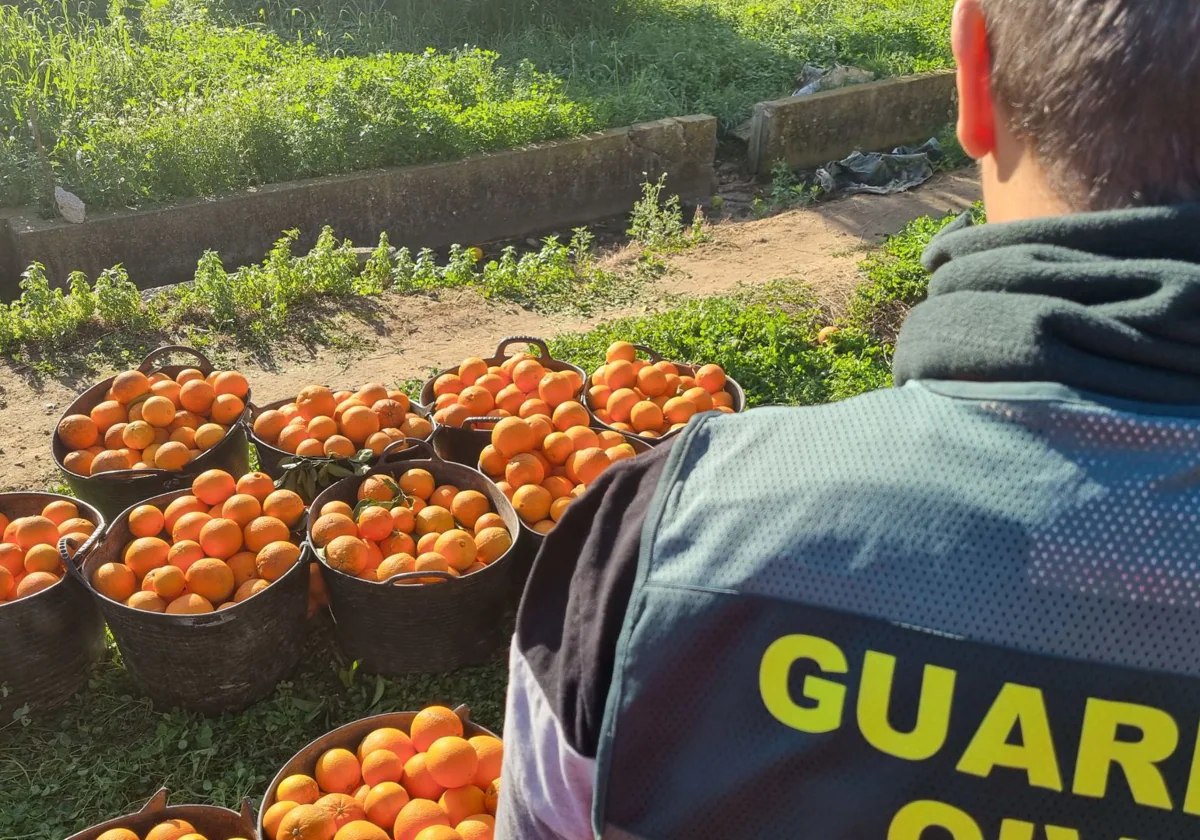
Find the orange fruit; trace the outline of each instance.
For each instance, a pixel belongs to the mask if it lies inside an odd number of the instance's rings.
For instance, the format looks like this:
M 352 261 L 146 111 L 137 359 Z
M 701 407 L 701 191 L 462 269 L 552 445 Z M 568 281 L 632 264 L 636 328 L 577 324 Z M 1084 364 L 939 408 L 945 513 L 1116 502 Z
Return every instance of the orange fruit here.
M 393 727 L 384 727 L 371 732 L 361 741 L 358 750 L 358 757 L 361 761 L 374 750 L 386 750 L 392 753 L 404 761 L 411 757 L 416 751 L 409 736 L 401 730 Z
M 322 790 L 332 793 L 348 794 L 357 789 L 362 782 L 360 763 L 354 754 L 344 748 L 337 748 L 326 751 L 316 761 L 314 777 Z
M 469 817 L 458 824 L 455 828 L 462 840 L 494 840 L 494 818 L 486 813 L 480 813 Z
M 247 550 L 257 552 L 270 543 L 288 540 L 290 533 L 288 527 L 281 521 L 271 516 L 260 516 L 249 523 L 243 530 L 244 544 Z
M 75 517 L 58 524 L 58 531 L 60 536 L 71 534 L 82 534 L 89 536 L 95 532 L 95 524 L 86 519 Z
M 628 388 L 623 388 L 612 393 L 608 401 L 607 410 L 613 422 L 624 422 L 628 420 L 634 407 L 640 401 L 636 392 Z
M 687 423 L 697 411 L 696 403 L 685 397 L 672 397 L 663 408 L 664 420 L 671 424 Z
M 281 781 L 276 789 L 275 796 L 278 801 L 290 801 L 300 804 L 313 804 L 320 798 L 321 792 L 316 780 L 305 774 L 296 774 L 287 777 Z
M 154 458 L 155 467 L 159 469 L 176 471 L 182 469 L 191 459 L 191 453 L 188 446 L 177 441 L 171 441 L 162 445 L 155 451 Z
M 51 587 L 61 579 L 56 574 L 38 571 L 24 575 L 17 584 L 16 595 L 18 599 L 31 596 Z
M 92 577 L 92 585 L 100 595 L 124 604 L 137 589 L 137 578 L 133 571 L 123 564 L 108 562 L 97 568 Z
M 392 840 L 391 836 L 377 825 L 367 820 L 356 820 L 346 824 L 340 828 L 335 836 L 335 840 Z
M 198 427 L 195 432 L 195 444 L 198 449 L 202 451 L 206 451 L 217 445 L 224 437 L 226 430 L 224 426 L 214 423 L 207 423 Z
M 417 752 L 426 752 L 434 742 L 443 737 L 452 736 L 463 737 L 463 727 L 461 719 L 449 708 L 435 705 L 427 707 L 416 714 L 410 728 L 410 737 L 413 745 Z
M 698 386 L 703 388 L 712 395 L 725 389 L 727 378 L 725 372 L 720 366 L 713 364 L 705 364 L 697 370 L 694 377 Z
M 504 377 L 492 373 L 488 373 L 475 380 L 472 384 L 477 387 L 484 388 L 493 398 L 493 404 L 495 404 L 495 399 L 504 388 L 510 384 Z
M 418 539 L 417 546 L 418 556 L 422 554 L 433 552 L 437 542 L 441 535 L 441 532 L 436 530 L 428 533 Z
M 496 483 L 497 488 L 501 490 L 507 498 L 511 501 L 514 491 L 511 485 L 509 485 L 507 481 L 501 480 L 497 480 Z
M 449 373 L 439 376 L 434 383 L 434 392 L 435 396 L 442 396 L 446 394 L 458 394 L 467 387 L 460 376 L 454 373 Z
M 359 533 L 358 527 L 350 517 L 342 513 L 329 513 L 319 517 L 312 527 L 312 536 L 314 544 L 319 548 L 324 548 L 335 538 L 341 536 L 348 536 L 357 537 Z
M 437 803 L 437 796 L 430 799 L 421 797 L 413 799 L 404 806 L 397 816 L 393 829 L 394 840 L 415 840 L 425 829 L 435 826 L 449 828 L 449 822 L 445 813 Z M 417 796 L 410 788 L 409 795 Z
M 485 791 L 485 803 L 488 813 L 494 816 L 496 812 L 500 793 L 501 778 L 499 777 L 491 783 Z
M 140 404 L 141 419 L 154 428 L 166 430 L 174 420 L 177 409 L 175 403 L 170 399 L 164 396 L 151 396 L 144 402 Z
M 567 462 L 567 477 L 584 485 L 590 485 L 612 463 L 608 458 L 604 450 L 597 448 L 590 448 L 575 453 Z
M 296 493 L 290 490 L 283 489 L 272 492 L 262 503 L 263 514 L 281 521 L 289 528 L 296 527 L 304 513 L 306 507 L 302 498 Z
M 637 374 L 632 363 L 624 360 L 618 360 L 607 364 L 604 384 L 615 392 L 624 389 L 631 389 L 637 384 Z M 610 411 L 611 409 L 611 398 L 610 400 Z
M 256 558 L 256 569 L 259 577 L 270 582 L 280 579 L 298 562 L 301 554 L 301 549 L 289 541 L 277 541 L 269 544 L 259 551 Z
M 360 575 L 367 566 L 369 558 L 369 551 L 365 542 L 353 536 L 337 536 L 326 547 L 326 560 L 328 565 L 335 570 L 354 576 Z
M 359 515 L 357 522 L 357 535 L 364 539 L 379 541 L 390 535 L 394 529 L 393 519 L 390 511 L 380 506 L 366 507 Z
M 606 457 L 613 463 L 635 457 L 637 453 L 631 444 L 623 443 L 605 451 Z
M 570 495 L 568 495 L 555 499 L 552 503 L 550 511 L 550 518 L 553 523 L 559 522 L 564 514 L 567 508 L 573 499 Z
M 478 757 L 473 747 L 464 738 L 457 736 L 444 736 L 430 745 L 426 753 L 426 767 L 431 778 L 438 784 L 445 788 L 457 788 L 468 784 L 474 779 L 478 766 Z
M 458 394 L 457 403 L 468 411 L 468 416 L 484 416 L 495 407 L 495 400 L 493 395 L 487 388 L 472 385 L 466 388 Z
M 243 541 L 243 528 L 236 522 L 230 519 L 220 518 L 207 521 L 200 530 L 198 542 L 208 557 L 224 560 L 228 559 L 242 549 Z
M 375 579 L 380 582 L 384 582 L 397 575 L 415 571 L 416 558 L 409 552 L 391 554 L 386 557 L 376 570 Z
M 91 474 L 95 475 L 101 473 L 131 469 L 132 463 L 128 450 L 120 449 L 104 451 L 95 456 L 91 465 Z
M 282 413 L 276 410 L 270 409 L 261 413 L 254 421 L 252 427 L 254 435 L 272 445 L 278 441 L 281 433 L 287 425 L 288 420 Z
M 422 552 L 416 559 L 413 571 L 424 572 L 434 571 L 439 572 L 449 572 L 450 568 L 444 556 L 434 552 Z M 438 577 L 429 577 L 409 582 L 422 583 L 440 583 L 445 579 Z
M 482 735 L 469 738 L 469 743 L 475 750 L 478 757 L 478 765 L 473 784 L 484 789 L 500 776 L 503 760 L 503 745 L 500 739 L 486 735 Z M 481 810 L 474 813 L 482 813 Z
M 102 442 L 105 448 L 111 450 L 116 450 L 126 447 L 123 439 L 125 427 L 129 424 L 126 422 L 119 422 L 110 427 L 104 434 Z
M 177 498 L 168 504 L 164 512 L 164 526 L 167 531 L 172 531 L 180 518 L 187 513 L 199 512 L 206 513 L 209 507 L 196 497 L 188 494 Z
M 415 515 L 412 508 L 400 505 L 392 508 L 390 512 L 393 522 L 393 530 L 405 534 L 411 533 L 415 528 Z
M 214 608 L 209 600 L 196 593 L 189 593 L 176 598 L 167 605 L 166 613 L 182 615 L 201 614 L 213 612 Z
M 575 397 L 571 379 L 565 375 L 557 372 L 550 371 L 545 374 L 539 383 L 537 391 L 539 398 L 553 409 Z
M 376 749 L 366 755 L 362 762 L 362 778 L 365 783 L 373 787 L 384 782 L 394 782 L 399 783 L 403 775 L 404 767 L 404 761 L 391 751 L 384 749 Z
M 478 379 L 488 374 L 488 365 L 484 360 L 476 357 L 471 357 L 464 360 L 460 365 L 458 371 L 458 375 L 461 381 L 467 386 L 471 386 L 475 384 Z
M 151 384 L 147 376 L 140 371 L 134 370 L 120 373 L 115 376 L 110 389 L 114 399 L 123 404 L 127 405 L 150 391 Z
M 454 528 L 454 522 L 452 514 L 444 508 L 438 506 L 430 505 L 421 509 L 416 515 L 416 532 L 419 537 L 432 533 L 443 533 Z
M 363 501 L 369 499 L 377 501 L 392 501 L 396 495 L 394 488 L 397 484 L 390 476 L 372 475 L 364 479 L 357 492 L 357 501 Z M 432 491 L 432 479 L 430 475 L 430 491 Z
M 545 471 L 541 463 L 534 455 L 526 453 L 514 456 L 509 462 L 505 470 L 505 479 L 512 487 L 516 488 L 532 484 L 540 484 L 545 477 Z
M 605 385 L 593 385 L 588 392 L 588 401 L 590 406 L 594 409 L 606 409 L 613 390 Z
M 632 363 L 636 358 L 636 349 L 631 343 L 623 341 L 615 341 L 606 349 L 606 362 L 610 363 L 620 360 Z
M 354 396 L 358 398 L 365 406 L 371 407 L 381 400 L 387 399 L 388 393 L 386 386 L 380 383 L 369 383 L 362 386 Z
M 339 513 L 344 515 L 349 518 L 353 516 L 353 510 L 352 506 L 345 502 L 341 501 L 331 501 L 322 506 L 318 515 L 323 516 L 332 513 Z
M 260 472 L 253 472 L 245 475 L 238 479 L 235 488 L 237 494 L 251 495 L 261 503 L 275 490 L 273 480 L 267 474 Z
M 125 602 L 128 607 L 148 612 L 162 613 L 166 612 L 168 602 L 152 591 L 141 590 L 132 594 Z
M 497 408 L 507 411 L 511 415 L 516 415 L 519 411 L 526 398 L 525 394 L 515 385 L 509 384 L 504 387 L 495 396 L 494 401 Z
M 503 475 L 507 462 L 507 458 L 503 455 L 493 446 L 489 444 L 485 446 L 480 455 L 479 467 L 486 474 L 493 477 Z
M 449 789 L 440 797 L 439 804 L 446 814 L 451 825 L 457 825 L 472 815 L 484 813 L 485 809 L 485 800 L 483 790 L 472 784 L 462 786 Z
M 234 574 L 235 584 L 235 590 L 250 580 L 255 578 L 258 574 L 256 566 L 256 553 L 247 551 L 240 551 L 225 561 Z
M 335 826 L 339 829 L 352 822 L 365 819 L 365 812 L 360 802 L 350 794 L 344 793 L 331 793 L 323 796 L 313 804 L 325 811 L 333 818 Z M 353 790 L 357 789 L 362 785 L 355 783 Z
M 327 811 L 314 805 L 298 805 L 287 812 L 281 819 L 276 836 L 276 840 L 333 840 L 338 830 L 333 818 Z
M 445 557 L 449 567 L 461 572 L 475 562 L 477 550 L 475 541 L 471 534 L 463 530 L 454 529 L 442 533 L 437 539 L 433 551 Z
M 183 594 L 186 583 L 185 573 L 177 567 L 170 565 L 166 565 L 151 571 L 145 578 L 150 581 L 154 593 L 166 602 L 171 601 Z
M 193 380 L 205 380 L 204 374 L 197 369 L 189 368 L 181 371 L 175 376 L 175 381 L 181 385 Z
M 587 411 L 580 403 L 573 401 L 566 401 L 559 405 L 554 411 L 552 420 L 557 431 L 564 432 L 571 427 L 582 426 L 586 427 L 590 421 Z
M 338 433 L 338 424 L 333 418 L 322 415 L 318 415 L 310 420 L 305 427 L 310 437 L 317 441 L 323 442 L 327 440 Z
M 265 589 L 269 586 L 269 582 L 259 578 L 255 578 L 246 581 L 239 585 L 234 595 L 234 603 L 240 603 L 252 597 Z
M 96 423 L 86 415 L 77 414 L 64 417 L 60 422 L 57 428 L 58 436 L 65 446 L 73 450 L 81 450 L 94 445 L 98 441 L 100 432 Z
M 239 492 L 226 500 L 221 508 L 221 515 L 223 519 L 232 521 L 239 526 L 239 531 L 262 514 L 262 505 L 256 497 L 249 494 Z
M 18 584 L 14 575 L 9 571 L 7 567 L 0 566 L 0 602 L 10 601 L 15 597 Z
M 144 578 L 147 573 L 166 564 L 171 546 L 165 541 L 157 537 L 137 538 L 126 546 L 123 556 L 124 564 L 140 579 Z
M 683 398 L 693 403 L 696 409 L 697 413 L 700 413 L 713 410 L 714 406 L 711 394 L 703 388 L 699 387 L 693 387 L 682 394 Z
M 661 370 L 655 367 L 645 367 L 638 371 L 636 380 L 637 388 L 649 397 L 656 397 L 666 393 L 668 386 L 666 374 Z
M 491 445 L 506 459 L 510 459 L 516 455 L 531 452 L 536 444 L 536 434 L 528 422 L 520 418 L 514 417 L 509 417 L 501 420 L 491 432 Z
M 537 361 L 533 359 L 528 359 L 518 362 L 512 369 L 512 381 L 522 392 L 529 393 L 537 391 L 539 385 L 546 374 L 545 368 Z
M 199 542 L 200 534 L 203 528 L 208 522 L 212 521 L 212 517 L 207 513 L 197 511 L 183 514 L 176 522 L 171 532 L 172 542 L 187 541 Z
M 479 518 L 491 510 L 490 502 L 483 493 L 473 490 L 464 490 L 457 493 L 451 501 L 450 508 L 453 517 L 467 529 L 473 529 Z
M 195 832 L 194 826 L 188 821 L 181 819 L 168 819 L 154 826 L 146 835 L 146 840 L 178 840 L 187 835 Z
M 393 829 L 397 817 L 403 808 L 410 800 L 409 794 L 400 784 L 392 782 L 385 782 L 370 789 L 365 798 L 364 809 L 368 820 L 376 825 L 389 831 Z
M 631 425 L 638 432 L 657 430 L 663 426 L 663 410 L 651 401 L 643 401 L 634 405 L 631 411 L 630 418 Z
M 284 817 L 292 810 L 302 804 L 308 804 L 279 799 L 277 794 L 277 800 L 265 813 L 262 818 L 263 826 L 267 834 L 266 840 L 277 840 L 281 823 Z
M 92 470 L 92 465 L 95 455 L 85 450 L 83 451 L 75 451 L 67 453 L 63 460 L 63 464 L 66 469 L 71 472 L 78 475 L 90 475 Z
M 432 474 L 423 469 L 410 469 L 402 474 L 397 483 L 404 492 L 423 500 L 428 500 L 435 489 L 436 483 Z
M 234 593 L 235 581 L 233 573 L 229 566 L 221 560 L 213 558 L 204 558 L 191 565 L 185 574 L 188 590 L 192 593 L 202 596 L 212 603 L 216 604 L 225 602 Z
M 106 400 L 93 407 L 88 416 L 97 429 L 98 438 L 106 434 L 109 429 L 115 425 L 126 422 L 128 416 L 124 406 L 113 400 Z
M 152 505 L 141 505 L 132 510 L 128 520 L 130 530 L 134 537 L 151 537 L 159 535 L 165 527 L 165 521 L 163 513 L 156 507 Z
M 313 385 L 304 387 L 298 394 L 295 405 L 299 416 L 303 418 L 306 422 L 317 416 L 332 416 L 337 407 L 333 394 L 329 389 L 322 386 Z
M 733 397 L 727 390 L 721 390 L 711 394 L 714 407 L 718 409 L 726 408 L 733 409 L 734 404 Z
M 192 485 L 192 494 L 208 505 L 219 505 L 236 493 L 236 482 L 230 474 L 222 470 L 213 469 L 203 472 L 194 479 Z
M 115 828 L 102 833 L 96 840 L 139 840 L 138 835 L 130 830 L 125 828 Z
M 366 406 L 354 406 L 344 412 L 341 418 L 341 425 L 342 433 L 354 443 L 361 444 L 380 429 L 379 417 Z
M 447 826 L 442 826 L 438 825 L 425 828 L 416 836 L 416 840 L 461 840 L 461 836 L 453 829 Z
M 422 439 L 428 438 L 432 431 L 432 425 L 427 418 L 414 414 L 408 414 L 398 428 L 406 437 Z
M 249 384 L 244 376 L 236 371 L 225 371 L 218 374 L 212 384 L 217 395 L 232 395 L 243 399 L 249 394 Z
M 211 408 L 216 397 L 215 391 L 212 385 L 204 381 L 198 380 L 192 380 L 182 385 L 179 396 L 180 404 L 183 409 L 199 415 L 207 415 Z
M 552 414 L 552 410 L 550 406 L 540 399 L 527 399 L 521 406 L 518 412 L 519 417 L 523 419 L 528 419 L 532 417 L 541 415 L 549 418 Z
M 64 523 L 79 517 L 79 512 L 77 506 L 69 501 L 63 500 L 51 502 L 43 508 L 41 515 L 61 528 Z
M 477 553 L 476 558 L 480 563 L 489 564 L 500 558 L 512 545 L 512 538 L 507 529 L 500 527 L 490 527 L 484 529 L 476 534 L 475 539 Z
M 542 486 L 546 488 L 550 493 L 553 501 L 569 495 L 574 488 L 575 484 L 571 480 L 564 476 L 558 475 L 548 476 L 542 483 Z
M 427 500 L 429 504 L 449 509 L 454 497 L 458 493 L 459 489 L 453 485 L 445 484 L 437 487 Z

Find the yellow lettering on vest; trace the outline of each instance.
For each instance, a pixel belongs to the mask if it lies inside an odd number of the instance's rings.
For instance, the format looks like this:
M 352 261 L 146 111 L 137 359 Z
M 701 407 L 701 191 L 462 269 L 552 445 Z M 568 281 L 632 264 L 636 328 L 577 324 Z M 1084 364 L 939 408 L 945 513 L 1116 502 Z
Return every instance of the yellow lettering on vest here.
M 960 772 L 987 778 L 995 766 L 1026 770 L 1030 785 L 1062 792 L 1063 786 L 1042 691 L 1033 687 L 1006 683 L 996 698 L 956 767 Z M 1020 745 L 1009 743 L 1015 727 L 1020 729 Z
M 983 833 L 977 823 L 966 813 L 952 806 L 932 800 L 923 800 L 907 804 L 896 814 L 889 828 L 887 840 L 921 840 L 926 830 L 932 828 L 942 828 L 950 833 L 952 840 L 983 840 Z
M 828 640 L 808 635 L 795 634 L 779 638 L 768 647 L 760 664 L 760 692 L 766 708 L 778 720 L 788 726 L 808 733 L 823 733 L 835 730 L 841 725 L 846 689 L 844 685 L 814 676 L 805 677 L 803 696 L 816 702 L 816 706 L 802 707 L 793 702 L 789 689 L 789 676 L 792 666 L 798 661 L 806 659 L 815 663 L 825 673 L 845 674 L 848 670 L 848 663 L 842 650 Z
M 915 761 L 925 760 L 936 754 L 945 742 L 948 729 L 956 676 L 956 671 L 933 665 L 925 665 L 921 690 L 918 702 L 917 721 L 912 731 L 907 733 L 898 732 L 891 726 L 888 716 L 895 672 L 896 658 L 890 655 L 868 650 L 865 655 L 857 708 L 858 723 L 864 738 L 878 750 L 900 758 Z
M 1188 785 L 1183 808 L 1184 812 L 1193 815 L 1200 815 L 1200 736 L 1198 736 L 1194 751 Z
M 1168 758 L 1175 750 L 1179 737 L 1178 725 L 1170 715 L 1158 709 L 1141 705 L 1089 698 L 1084 716 L 1072 790 L 1075 794 L 1097 798 L 1105 798 L 1111 763 L 1120 764 L 1136 803 L 1169 811 L 1172 807 L 1170 794 L 1156 764 Z M 1117 741 L 1119 726 L 1133 727 L 1140 730 L 1143 736 L 1137 741 Z
M 1002 821 L 999 840 L 1034 840 L 1036 828 L 1034 824 L 1018 820 L 1006 819 Z M 1081 840 L 1078 830 L 1053 826 L 1045 826 L 1045 840 Z

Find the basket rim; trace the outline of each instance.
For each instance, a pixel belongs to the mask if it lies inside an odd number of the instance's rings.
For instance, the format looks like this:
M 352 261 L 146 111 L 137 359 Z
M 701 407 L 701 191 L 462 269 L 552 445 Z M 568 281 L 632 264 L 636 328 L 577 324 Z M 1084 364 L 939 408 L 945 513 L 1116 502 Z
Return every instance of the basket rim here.
M 157 469 L 135 470 L 117 470 L 91 475 L 77 473 L 65 467 L 64 458 L 69 451 L 59 437 L 57 430 L 65 418 L 77 414 L 88 414 L 98 401 L 86 411 L 80 410 L 80 405 L 88 398 L 88 393 L 101 387 L 109 388 L 119 373 L 93 384 L 77 395 L 60 416 L 52 432 L 52 454 L 58 469 L 67 475 L 79 479 L 113 483 L 129 483 L 155 478 L 162 480 L 194 472 L 193 465 L 199 465 L 201 471 L 206 467 L 211 454 L 226 443 L 239 426 L 247 426 L 252 405 L 253 389 L 248 389 L 242 414 L 231 424 L 219 442 L 188 463 L 183 470 L 175 471 Z M 216 369 L 209 360 L 206 372 L 203 365 L 162 365 L 149 370 L 150 374 L 161 372 L 168 373 L 174 368 L 174 375 L 190 367 L 195 367 L 207 375 Z M 171 347 L 153 351 L 146 359 L 151 359 L 163 349 L 175 350 L 179 348 Z M 183 348 L 193 352 L 192 348 Z
M 158 790 L 138 811 L 118 816 L 85 828 L 69 836 L 66 840 L 75 840 L 79 837 L 95 833 L 99 836 L 109 830 L 126 827 L 132 821 L 154 818 L 161 821 L 177 817 L 186 818 L 190 812 L 200 810 L 219 813 L 226 817 L 241 819 L 249 827 L 257 831 L 259 826 L 248 796 L 242 800 L 242 809 L 237 811 L 221 806 L 206 804 L 191 804 L 187 803 L 168 805 L 169 789 L 165 787 Z
M 642 438 L 635 433 L 628 433 L 598 419 L 595 415 L 595 410 L 591 405 L 589 393 L 592 386 L 592 374 L 588 373 L 585 378 L 583 393 L 584 407 L 592 418 L 593 422 L 606 430 L 619 432 L 627 436 L 637 437 L 652 447 L 656 446 L 679 435 L 682 429 L 670 431 L 658 438 Z M 745 390 L 733 377 L 726 374 L 726 383 L 724 389 L 733 398 L 735 405 L 741 406 L 733 413 L 740 414 L 747 412 Z M 644 345 L 633 344 L 638 350 L 664 361 L 669 361 L 676 367 L 690 369 L 693 374 L 702 364 L 667 360 L 651 348 Z
M 281 458 L 296 457 L 304 457 L 314 461 L 333 461 L 338 459 L 325 456 L 298 456 L 294 453 L 290 453 L 264 441 L 254 432 L 253 423 L 262 413 L 268 410 L 274 410 L 294 401 L 293 398 L 284 398 L 260 405 L 256 404 L 248 404 L 249 415 L 247 419 L 247 433 L 251 443 L 257 447 L 266 449 Z M 429 436 L 415 439 L 422 440 L 429 440 L 439 427 L 428 408 L 424 405 L 410 397 L 410 410 L 429 420 L 432 428 Z
M 181 624 L 195 624 L 214 625 L 226 623 L 241 614 L 239 608 L 253 601 L 261 592 L 224 610 L 198 614 L 178 614 L 159 613 L 136 609 L 102 594 L 95 588 L 90 579 L 80 567 L 80 581 L 91 595 L 99 600 L 106 610 L 115 607 L 151 621 L 171 620 Z M 143 505 L 153 505 L 157 507 L 185 495 L 192 495 L 190 487 L 150 498 L 132 505 L 112 520 L 105 528 L 104 539 L 107 540 L 109 533 L 119 521 L 127 521 L 132 510 Z M 297 573 L 296 569 L 305 567 L 306 552 L 310 550 L 307 540 L 303 538 L 297 544 L 301 551 L 301 555 L 292 568 L 270 585 L 276 584 Z M 293 536 L 302 528 L 307 531 L 307 508 L 302 519 L 303 525 L 291 530 Z
M 329 749 L 344 746 L 351 731 L 370 726 L 371 730 L 395 725 L 403 718 L 410 718 L 404 723 L 411 728 L 411 719 L 421 710 L 380 713 L 345 723 L 308 742 L 283 763 L 267 787 L 259 807 L 256 827 L 261 838 L 267 840 L 263 819 L 269 807 L 268 800 L 272 800 L 278 785 L 286 778 L 285 773 L 295 769 L 290 766 L 305 753 L 322 745 Z M 463 704 L 453 708 L 454 713 L 463 721 L 464 728 L 473 727 L 479 730 L 479 735 L 485 735 L 500 739 L 500 735 L 470 719 L 470 709 Z
M 11 491 L 9 492 L 0 492 L 0 513 L 2 513 L 4 501 L 16 496 L 29 496 L 50 499 L 56 501 L 69 501 L 82 513 L 85 508 L 92 516 L 88 517 L 96 527 L 93 532 L 78 549 L 73 560 L 78 569 L 101 541 L 108 527 L 103 517 L 95 507 L 80 499 L 66 495 L 39 491 Z M 68 568 L 55 583 L 31 596 L 12 601 L 0 602 L 0 610 L 19 604 L 31 604 L 55 590 L 68 578 L 73 576 Z
M 581 398 L 585 396 L 587 375 L 583 368 L 570 362 L 555 358 L 551 355 L 545 340 L 534 336 L 510 336 L 501 340 L 494 355 L 489 357 L 480 357 L 490 366 L 498 366 L 513 355 L 503 353 L 511 344 L 531 344 L 544 350 L 545 355 L 540 359 L 544 366 L 547 362 L 560 366 L 551 369 L 557 370 L 570 369 L 575 371 L 584 383 L 584 390 L 580 393 Z M 427 392 L 432 398 L 432 388 L 437 379 L 446 374 L 457 373 L 459 367 L 455 366 L 440 370 L 422 383 L 420 401 L 426 408 L 432 408 L 436 398 L 426 399 Z
M 378 465 L 363 476 L 349 476 L 331 485 L 315 498 L 309 512 L 322 497 L 340 487 L 348 487 L 352 482 L 356 487 L 371 476 L 386 472 L 390 474 L 392 469 L 425 469 L 433 473 L 431 467 L 446 466 L 463 469 L 476 474 L 482 479 L 493 486 L 500 498 L 504 498 L 511 509 L 511 503 L 486 475 L 464 464 L 435 457 L 421 460 L 414 459 Z M 347 574 L 328 565 L 323 550 L 317 548 L 312 539 L 312 528 L 316 520 L 310 515 L 305 531 L 305 543 L 323 569 L 341 576 L 340 580 L 355 585 L 360 584 L 378 591 L 400 587 L 396 584 L 389 585 L 383 582 L 366 580 Z M 469 579 L 482 580 L 479 576 L 501 567 L 506 568 L 510 564 L 518 546 L 518 536 L 510 534 L 511 544 L 498 558 L 472 574 L 445 579 L 442 584 L 452 587 L 466 585 Z M 525 525 L 513 508 L 513 516 L 521 527 Z M 413 586 L 411 591 L 419 591 L 421 586 Z

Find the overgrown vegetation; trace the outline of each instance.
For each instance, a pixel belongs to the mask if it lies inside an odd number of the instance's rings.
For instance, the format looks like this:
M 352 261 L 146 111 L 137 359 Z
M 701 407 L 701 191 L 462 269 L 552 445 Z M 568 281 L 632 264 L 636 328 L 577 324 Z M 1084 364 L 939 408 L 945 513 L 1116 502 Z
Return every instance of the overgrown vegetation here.
M 729 127 L 747 118 L 754 102 L 789 94 L 804 63 L 852 62 L 888 76 L 948 65 L 949 0 L 595 0 L 390 0 L 377 4 L 336 0 L 121 0 L 30 0 L 0 7 L 0 206 L 47 202 L 48 183 L 36 150 L 35 124 L 56 180 L 96 209 L 145 204 L 309 176 L 445 159 L 642 120 L 701 112 L 714 113 Z
M 298 308 L 312 302 L 377 296 L 385 292 L 427 294 L 446 289 L 474 289 L 486 299 L 506 300 L 532 310 L 583 314 L 627 303 L 637 297 L 644 274 L 622 276 L 596 265 L 591 232 L 580 227 L 566 243 L 547 237 L 539 251 L 522 253 L 509 246 L 496 258 L 483 263 L 480 249 L 454 246 L 444 261 L 431 250 L 392 249 L 385 233 L 365 265 L 361 267 L 351 241 L 338 239 L 327 226 L 307 254 L 293 253 L 300 232 L 291 230 L 275 244 L 262 263 L 227 272 L 218 255 L 210 251 L 200 259 L 193 283 L 142 295 L 121 266 L 108 270 L 92 285 L 81 273 L 71 276 L 67 291 L 52 287 L 42 266 L 34 264 L 23 276 L 20 299 L 8 305 L 0 303 L 0 354 L 15 357 L 36 349 L 49 365 L 48 353 L 85 334 L 123 332 L 194 338 L 203 331 L 230 334 L 249 347 L 260 348 L 281 337 L 295 321 Z M 658 256 L 688 248 L 704 239 L 703 218 L 698 213 L 691 225 L 685 223 L 678 196 L 663 197 L 664 179 L 645 185 L 643 196 L 631 213 L 629 233 L 642 249 L 642 266 L 662 266 Z

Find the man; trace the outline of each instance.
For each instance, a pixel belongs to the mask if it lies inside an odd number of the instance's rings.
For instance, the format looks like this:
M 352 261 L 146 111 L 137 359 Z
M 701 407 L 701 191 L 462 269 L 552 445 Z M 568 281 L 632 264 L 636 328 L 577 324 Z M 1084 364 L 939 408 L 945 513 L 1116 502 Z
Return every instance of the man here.
M 925 261 L 934 272 L 928 301 L 914 309 L 897 342 L 894 388 L 822 408 L 770 409 L 694 421 L 673 445 L 614 468 L 571 508 L 535 562 L 513 645 L 498 838 L 802 838 L 806 840 L 1112 840 L 1200 837 L 1200 204 L 1200 112 L 1190 100 L 1200 84 L 1200 4 L 1190 0 L 958 0 L 953 19 L 962 147 L 979 161 L 989 225 L 958 224 L 933 242 Z

